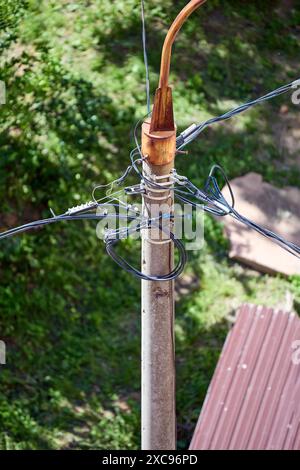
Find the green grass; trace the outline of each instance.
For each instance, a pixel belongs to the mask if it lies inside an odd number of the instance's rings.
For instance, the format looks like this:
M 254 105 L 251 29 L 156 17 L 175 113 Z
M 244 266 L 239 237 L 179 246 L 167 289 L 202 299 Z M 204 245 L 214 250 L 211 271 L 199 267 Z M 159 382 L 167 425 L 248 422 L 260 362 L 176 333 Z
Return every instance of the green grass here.
M 137 449 L 140 443 L 140 283 L 118 269 L 106 255 L 103 245 L 95 236 L 95 225 L 76 222 L 52 227 L 0 243 L 0 338 L 7 343 L 7 366 L 1 366 L 0 449 L 47 449 L 60 448 L 93 449 Z M 107 182 L 126 168 L 132 146 L 131 131 L 133 124 L 146 113 L 139 0 L 58 1 L 32 0 L 27 2 L 1 2 L 0 77 L 8 86 L 7 104 L 0 109 L 0 156 L 1 229 L 48 215 L 50 207 L 58 213 L 79 202 L 89 200 L 92 187 L 99 182 Z M 293 1 L 287 10 L 283 1 L 247 2 L 210 0 L 185 24 L 174 49 L 171 78 L 173 84 L 176 119 L 179 129 L 225 110 L 235 104 L 264 93 L 299 76 L 299 1 Z M 289 279 L 258 274 L 228 260 L 221 224 L 206 216 L 205 228 L 206 242 L 203 251 L 191 255 L 187 272 L 198 279 L 198 286 L 179 299 L 176 310 L 178 446 L 187 447 L 228 328 L 226 317 L 244 301 L 275 306 L 284 300 L 287 290 L 295 296 L 295 308 L 300 309 L 300 280 L 296 277 Z M 189 148 L 189 156 L 177 156 L 177 169 L 201 186 L 213 162 L 221 162 L 230 178 L 255 170 L 277 186 L 300 184 L 299 167 L 279 151 L 272 125 L 278 121 L 281 103 L 288 104 L 290 113 L 299 112 L 285 96 L 222 125 L 207 130 Z M 146 2 L 151 90 L 153 95 L 158 79 L 161 45 L 171 20 L 186 1 L 150 0 Z M 137 264 L 139 259 L 139 245 L 125 244 L 124 251 L 135 251 Z

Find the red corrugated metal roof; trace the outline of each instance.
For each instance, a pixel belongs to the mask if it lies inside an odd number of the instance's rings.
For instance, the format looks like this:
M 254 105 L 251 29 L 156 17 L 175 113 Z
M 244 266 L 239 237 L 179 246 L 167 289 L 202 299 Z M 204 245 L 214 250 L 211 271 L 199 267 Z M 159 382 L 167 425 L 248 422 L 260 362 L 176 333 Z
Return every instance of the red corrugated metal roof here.
M 236 323 L 228 336 L 206 397 L 194 434 L 190 448 L 191 450 L 202 449 L 300 449 L 300 364 L 297 365 L 295 349 L 296 345 L 295 341 L 300 341 L 300 319 L 296 314 L 279 311 L 264 307 L 245 305 L 240 308 Z

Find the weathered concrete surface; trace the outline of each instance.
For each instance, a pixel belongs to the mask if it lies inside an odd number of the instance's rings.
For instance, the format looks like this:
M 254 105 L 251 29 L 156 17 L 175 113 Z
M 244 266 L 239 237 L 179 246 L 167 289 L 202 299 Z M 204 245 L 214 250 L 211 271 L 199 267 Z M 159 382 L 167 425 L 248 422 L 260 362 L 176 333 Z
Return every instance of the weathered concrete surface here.
M 141 417 L 142 431 L 142 450 L 176 450 L 176 414 L 175 391 L 175 352 L 174 319 L 175 312 L 174 297 L 174 280 L 168 281 L 156 281 L 142 280 L 142 316 L 141 320 L 142 330 L 142 365 L 141 369 L 142 383 Z M 142 272 L 149 276 L 158 276 L 167 275 L 174 268 L 174 246 L 166 233 L 153 227 L 149 230 L 142 230 Z M 173 192 L 164 188 L 158 192 L 151 191 L 151 187 L 147 187 L 147 192 L 143 199 L 143 214 L 152 217 L 158 217 L 160 213 L 173 213 Z M 174 160 L 162 165 L 154 165 L 149 163 L 147 158 L 143 163 L 143 175 L 154 182 L 156 177 L 164 177 L 160 182 L 169 179 L 170 172 L 174 166 Z M 144 122 L 142 134 L 142 146 L 143 156 L 153 149 L 149 142 L 157 137 L 150 137 L 146 134 L 148 127 Z M 170 135 L 166 136 L 166 140 L 174 141 L 169 146 L 175 151 L 176 130 Z M 160 152 L 159 145 L 154 145 L 155 151 Z M 164 142 L 164 151 L 168 146 Z M 165 230 L 172 228 L 165 225 Z M 167 151 L 164 156 L 170 156 Z M 145 140 L 147 145 L 145 150 Z
M 277 233 L 290 241 L 300 245 L 300 190 L 294 187 L 276 188 L 262 180 L 262 176 L 256 173 L 251 173 L 230 181 L 235 197 L 237 211 L 251 220 Z M 229 256 L 246 264 L 260 271 L 270 273 L 281 273 L 287 275 L 300 274 L 300 260 L 285 251 L 274 243 L 230 217 L 224 217 L 225 231 L 230 241 L 230 251 Z M 222 194 L 230 201 L 228 189 L 224 188 Z

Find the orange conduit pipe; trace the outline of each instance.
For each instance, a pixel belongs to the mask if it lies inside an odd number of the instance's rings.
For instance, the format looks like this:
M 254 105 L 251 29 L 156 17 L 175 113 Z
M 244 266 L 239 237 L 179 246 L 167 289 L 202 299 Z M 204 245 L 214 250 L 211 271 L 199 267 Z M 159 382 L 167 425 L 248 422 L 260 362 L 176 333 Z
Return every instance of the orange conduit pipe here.
M 191 0 L 181 11 L 176 18 L 170 28 L 165 39 L 162 51 L 160 73 L 159 88 L 166 88 L 168 85 L 170 66 L 172 50 L 172 47 L 178 33 L 184 23 L 191 14 L 199 7 L 207 1 L 205 0 Z
M 173 113 L 172 92 L 168 84 L 172 49 L 173 44 L 178 33 L 184 23 L 191 14 L 199 7 L 207 1 L 205 0 L 191 0 L 180 12 L 173 22 L 169 30 L 165 39 L 162 51 L 160 72 L 159 87 L 156 91 L 150 128 L 150 132 L 161 131 L 169 131 L 175 129 Z

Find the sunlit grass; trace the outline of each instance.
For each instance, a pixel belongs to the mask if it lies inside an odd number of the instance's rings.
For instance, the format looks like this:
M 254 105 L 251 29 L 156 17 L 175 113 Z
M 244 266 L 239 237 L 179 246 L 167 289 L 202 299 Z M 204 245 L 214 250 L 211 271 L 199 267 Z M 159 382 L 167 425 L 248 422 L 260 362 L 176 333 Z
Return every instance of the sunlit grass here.
M 120 270 L 106 254 L 103 243 L 96 238 L 96 225 L 74 221 L 0 243 L 0 337 L 7 342 L 7 365 L 1 368 L 0 420 L 2 432 L 0 447 L 6 449 L 71 448 L 82 449 L 130 449 L 140 447 L 140 282 Z M 139 0 L 108 1 L 104 0 L 85 1 L 32 0 L 18 28 L 0 34 L 2 79 L 8 83 L 8 105 L 0 109 L 0 146 L 1 228 L 50 214 L 49 207 L 58 213 L 80 201 L 90 200 L 93 186 L 116 177 L 127 167 L 132 146 L 131 129 L 137 120 L 146 114 Z M 299 52 L 298 12 L 280 9 L 271 16 L 267 13 L 272 2 L 240 4 L 232 0 L 225 3 L 211 0 L 188 20 L 175 45 L 171 73 L 176 121 L 179 129 L 222 113 L 244 101 L 261 95 L 298 75 L 295 65 Z M 205 221 L 205 247 L 201 252 L 191 253 L 186 273 L 198 281 L 176 303 L 178 446 L 188 446 L 206 391 L 229 326 L 228 319 L 242 302 L 261 303 L 276 306 L 285 302 L 287 292 L 294 296 L 296 309 L 300 309 L 300 287 L 298 277 L 288 279 L 259 274 L 229 260 L 221 223 L 207 217 Z M 213 162 L 221 163 L 231 178 L 256 170 L 275 185 L 300 185 L 299 170 L 282 160 L 271 125 L 277 120 L 281 103 L 289 104 L 291 113 L 296 112 L 285 97 L 225 123 L 206 129 L 196 142 L 190 146 L 188 155 L 175 157 L 178 171 L 202 186 Z M 151 92 L 152 97 L 157 85 L 161 46 L 172 17 L 187 1 L 151 0 L 147 2 L 147 22 Z M 131 241 L 120 248 L 140 265 L 139 244 Z

